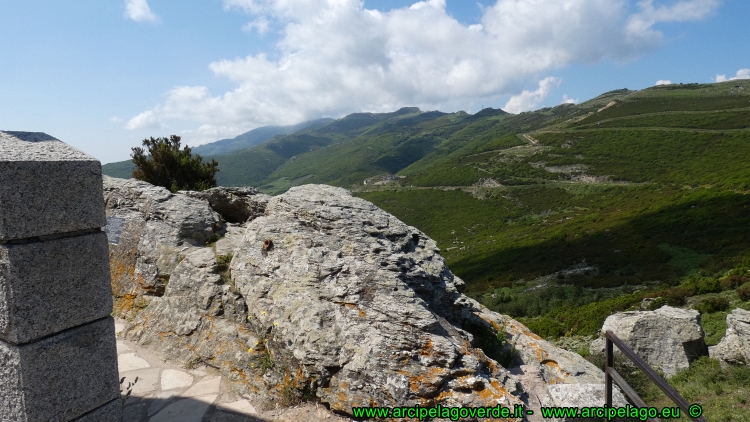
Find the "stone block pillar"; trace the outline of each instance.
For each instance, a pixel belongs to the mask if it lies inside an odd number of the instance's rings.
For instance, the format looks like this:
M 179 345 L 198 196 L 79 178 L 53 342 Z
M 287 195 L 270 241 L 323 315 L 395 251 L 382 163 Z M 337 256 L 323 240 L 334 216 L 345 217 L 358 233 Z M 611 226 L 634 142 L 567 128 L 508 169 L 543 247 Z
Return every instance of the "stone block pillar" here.
M 101 166 L 97 160 L 44 133 L 0 132 L 0 422 L 58 422 L 74 421 L 99 422 L 120 421 L 121 415 L 114 320 L 110 315 L 112 307 L 107 238 L 101 228 L 106 225 L 102 188 Z

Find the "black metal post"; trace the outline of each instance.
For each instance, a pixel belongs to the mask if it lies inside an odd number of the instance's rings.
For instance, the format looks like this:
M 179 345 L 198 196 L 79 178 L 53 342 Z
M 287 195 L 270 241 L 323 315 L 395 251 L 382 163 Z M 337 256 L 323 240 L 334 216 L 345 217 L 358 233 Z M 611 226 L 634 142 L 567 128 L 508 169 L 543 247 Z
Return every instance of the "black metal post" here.
M 613 368 L 614 364 L 613 343 L 611 339 L 607 335 L 606 342 L 606 355 L 605 378 L 605 407 L 612 407 L 613 401 L 613 385 L 612 387 L 613 380 L 609 370 L 609 368 Z

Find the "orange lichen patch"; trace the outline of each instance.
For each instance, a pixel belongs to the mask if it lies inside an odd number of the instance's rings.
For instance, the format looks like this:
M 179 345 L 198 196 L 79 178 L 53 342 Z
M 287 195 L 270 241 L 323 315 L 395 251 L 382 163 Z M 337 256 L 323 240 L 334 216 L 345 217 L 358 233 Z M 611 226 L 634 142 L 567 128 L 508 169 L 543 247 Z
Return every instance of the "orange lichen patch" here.
M 418 351 L 419 355 L 423 357 L 427 357 L 432 356 L 433 352 L 433 343 L 431 338 L 428 338 L 427 340 Z
M 481 319 L 491 325 L 494 329 L 496 333 L 499 332 L 504 331 L 505 327 L 493 320 L 485 319 L 484 317 L 483 319 L 481 315 L 478 315 L 480 319 Z
M 362 317 L 366 317 L 366 316 L 365 312 L 361 309 L 358 309 L 359 316 Z
M 494 379 L 490 379 L 490 384 L 493 388 L 485 388 L 475 393 L 480 398 L 486 403 L 494 403 L 498 400 L 512 396 L 498 381 Z
M 526 336 L 535 340 L 543 340 L 541 337 L 530 331 L 527 327 L 520 323 L 516 321 L 506 321 L 506 331 L 511 334 L 515 336 L 522 334 Z
M 247 380 L 247 375 L 244 371 L 239 369 L 235 367 L 230 367 L 229 370 L 235 377 L 235 380 L 245 383 Z
M 563 370 L 556 361 L 550 360 L 545 360 L 541 362 L 544 367 L 545 380 L 550 384 L 565 383 L 567 378 L 571 376 L 567 371 Z
M 135 257 L 136 251 L 133 249 L 124 254 L 124 259 L 110 254 L 110 266 L 111 286 L 115 302 L 113 308 L 115 315 L 123 316 L 127 313 L 134 311 L 136 308 L 136 302 L 137 292 L 133 291 L 132 285 L 138 285 L 142 286 L 146 283 L 140 274 L 136 274 L 135 263 Z
M 128 312 L 133 310 L 135 307 L 135 301 L 136 295 L 127 294 L 121 297 L 116 297 L 113 304 L 113 310 L 116 315 L 121 315 Z
M 431 394 L 443 381 L 450 373 L 450 369 L 439 367 L 429 367 L 417 374 L 402 370 L 397 371 L 398 373 L 407 377 L 411 392 L 420 395 Z

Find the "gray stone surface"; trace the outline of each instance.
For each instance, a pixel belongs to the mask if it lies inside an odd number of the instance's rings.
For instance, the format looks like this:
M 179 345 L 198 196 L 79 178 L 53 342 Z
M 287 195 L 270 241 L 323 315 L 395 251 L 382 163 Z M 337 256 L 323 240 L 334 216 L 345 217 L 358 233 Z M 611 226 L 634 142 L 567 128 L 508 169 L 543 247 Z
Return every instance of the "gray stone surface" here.
M 150 298 L 162 295 L 173 271 L 180 260 L 197 247 L 202 247 L 216 236 L 222 228 L 220 216 L 210 208 L 207 202 L 182 195 L 172 194 L 169 190 L 133 179 L 126 180 L 104 176 L 103 181 L 103 192 L 106 204 L 107 217 L 112 223 L 112 234 L 119 232 L 119 236 L 112 236 L 109 251 L 113 294 L 115 299 L 114 311 L 116 315 L 125 317 L 145 306 Z
M 603 372 L 578 355 L 558 348 L 535 335 L 518 322 L 492 312 L 459 292 L 464 282 L 449 271 L 433 239 L 343 189 L 320 185 L 297 186 L 269 201 L 263 215 L 247 223 L 243 240 L 234 245 L 230 282 L 222 280 L 213 251 L 207 248 L 190 253 L 174 270 L 163 297 L 155 298 L 122 332 L 127 339 L 161 352 L 166 358 L 185 363 L 201 362 L 220 369 L 239 394 L 252 394 L 262 403 L 274 403 L 308 388 L 333 410 L 350 413 L 353 406 L 370 404 L 468 406 L 526 403 L 526 384 L 489 356 L 508 356 L 510 346 L 478 348 L 484 338 L 506 331 L 506 340 L 520 351 L 508 364 L 535 368 L 542 383 L 537 390 L 547 403 L 555 404 L 549 384 L 603 384 Z
M 26 343 L 39 338 L 111 315 L 112 305 L 106 234 L 100 232 L 39 242 L 16 244 L 0 244 L 0 314 L 0 339 L 13 344 Z
M 189 374 L 183 371 L 173 370 L 163 370 L 161 376 L 161 383 L 160 388 L 163 390 L 171 390 L 169 389 L 188 387 L 193 384 L 193 377 Z
M 121 422 L 123 416 L 121 399 L 117 398 L 102 406 L 76 419 L 71 422 Z
M 30 344 L 18 346 L 0 342 L 0 393 L 0 421 L 68 421 L 95 409 L 119 397 L 119 392 L 114 325 L 113 319 L 109 317 L 62 332 Z
M 622 340 L 652 367 L 661 371 L 668 377 L 675 375 L 679 371 L 688 368 L 691 362 L 709 353 L 704 341 L 704 332 L 700 324 L 700 315 L 698 311 L 664 306 L 654 311 L 630 311 L 613 314 L 606 319 L 601 330 L 602 335 L 609 329 Z M 603 336 L 592 342 L 590 349 L 591 354 L 603 354 L 605 350 L 605 340 Z
M 13 132 L 0 132 L 0 240 L 12 240 L 98 228 L 105 226 L 104 203 L 101 194 L 101 165 L 96 159 L 43 133 Z
M 726 319 L 727 327 L 725 335 L 718 345 L 709 347 L 709 355 L 713 357 L 729 363 L 750 365 L 750 311 L 738 308 L 727 315 Z

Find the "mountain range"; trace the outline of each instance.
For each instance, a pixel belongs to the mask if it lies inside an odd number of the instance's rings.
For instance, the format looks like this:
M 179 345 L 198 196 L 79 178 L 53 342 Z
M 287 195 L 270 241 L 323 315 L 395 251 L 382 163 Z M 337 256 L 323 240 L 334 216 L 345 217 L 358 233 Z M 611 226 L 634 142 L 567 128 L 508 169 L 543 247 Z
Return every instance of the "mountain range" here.
M 637 91 L 622 89 L 609 92 L 577 105 L 569 104 L 514 115 L 491 107 L 473 115 L 464 112 L 446 113 L 409 107 L 390 113 L 357 113 L 332 121 L 313 121 L 300 130 L 262 128 L 236 138 L 202 146 L 202 150 L 226 150 L 227 145 L 241 145 L 244 138 L 255 142 L 278 129 L 284 131 L 253 147 L 215 156 L 220 169 L 216 179 L 224 186 L 254 186 L 269 194 L 278 194 L 298 184 L 321 183 L 346 187 L 438 240 L 451 267 L 468 282 L 469 293 L 481 294 L 515 285 L 515 280 L 531 280 L 550 274 L 575 279 L 578 286 L 616 288 L 676 280 L 699 267 L 714 262 L 733 262 L 750 248 L 750 225 L 728 225 L 729 219 L 750 218 L 738 208 L 750 204 L 744 194 L 750 190 L 750 147 L 750 81 L 732 81 L 723 83 L 659 86 Z M 508 301 L 494 304 L 495 308 L 521 316 L 540 315 L 557 305 L 552 300 L 537 304 Z M 104 174 L 122 177 L 114 163 L 103 166 Z M 584 303 L 587 295 L 576 295 Z
M 476 113 L 425 111 L 410 106 L 391 113 L 358 113 L 272 136 L 254 146 L 211 157 L 219 162 L 218 184 L 226 186 L 254 186 L 269 194 L 280 194 L 293 186 L 314 183 L 344 187 L 434 238 L 451 270 L 466 282 L 466 293 L 494 311 L 513 316 L 544 338 L 572 343 L 571 349 L 588 354 L 588 337 L 597 334 L 605 318 L 614 312 L 666 305 L 698 308 L 709 347 L 718 343 L 727 328 L 726 317 L 733 308 L 750 308 L 750 186 L 750 80 L 735 80 L 721 83 L 663 85 L 640 90 L 616 89 L 579 104 L 568 104 L 517 114 L 489 108 Z M 127 162 L 104 165 L 104 174 L 122 177 L 116 170 Z M 722 403 L 723 398 L 701 389 L 705 403 Z

